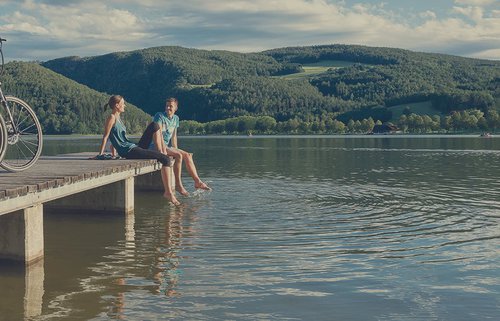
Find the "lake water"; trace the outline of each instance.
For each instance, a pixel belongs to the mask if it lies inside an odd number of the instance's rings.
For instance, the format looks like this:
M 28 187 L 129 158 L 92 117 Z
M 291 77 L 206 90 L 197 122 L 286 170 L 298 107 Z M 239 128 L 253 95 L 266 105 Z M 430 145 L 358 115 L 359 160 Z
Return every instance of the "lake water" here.
M 111 215 L 49 214 L 44 215 L 45 241 L 45 260 L 25 273 L 17 266 L 1 265 L 0 270 L 0 320 L 22 320 L 25 314 L 32 320 L 292 320 L 499 320 L 500 310 L 500 138 L 425 136 L 315 136 L 306 137 L 180 137 L 181 147 L 194 152 L 200 175 L 215 190 L 179 198 L 184 204 L 178 208 L 167 205 L 158 192 L 136 193 L 134 221 Z M 98 149 L 99 139 L 49 139 L 44 144 L 44 154 L 49 155 Z M 184 174 L 185 186 L 193 193 L 192 181 Z

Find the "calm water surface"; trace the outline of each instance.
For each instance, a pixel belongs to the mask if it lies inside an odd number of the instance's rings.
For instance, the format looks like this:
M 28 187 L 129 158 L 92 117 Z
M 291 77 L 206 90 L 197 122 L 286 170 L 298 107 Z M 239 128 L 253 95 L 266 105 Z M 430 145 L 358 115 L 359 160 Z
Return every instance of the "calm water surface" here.
M 200 174 L 214 189 L 211 193 L 196 193 L 186 174 L 185 185 L 192 193 L 179 208 L 169 206 L 156 191 L 136 193 L 134 217 L 64 213 L 44 215 L 46 256 L 43 262 L 27 271 L 3 264 L 0 268 L 0 320 L 22 320 L 24 315 L 33 320 L 447 320 L 499 320 L 500 309 L 500 138 L 456 137 L 319 137 L 235 137 L 180 138 L 181 147 L 194 152 Z M 47 139 L 43 150 L 46 155 L 99 149 L 99 139 Z

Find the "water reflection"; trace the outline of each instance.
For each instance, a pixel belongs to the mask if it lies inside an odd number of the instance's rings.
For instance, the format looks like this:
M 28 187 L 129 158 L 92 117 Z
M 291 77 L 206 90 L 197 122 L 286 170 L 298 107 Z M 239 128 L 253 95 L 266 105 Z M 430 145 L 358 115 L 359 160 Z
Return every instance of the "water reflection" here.
M 42 311 L 42 300 L 44 292 L 44 260 L 40 260 L 36 262 L 25 267 L 25 285 L 24 308 L 24 312 L 25 318 L 29 319 L 41 315 Z
M 47 234 L 43 303 L 40 319 L 103 320 L 116 319 L 143 320 L 392 320 L 494 320 L 499 314 L 500 272 L 498 266 L 499 256 L 500 182 L 499 141 L 473 138 L 377 138 L 371 137 L 255 138 L 203 138 L 183 139 L 183 146 L 195 152 L 200 171 L 215 189 L 211 194 L 196 194 L 183 200 L 184 207 L 168 207 L 155 192 L 136 194 L 136 214 L 130 217 L 50 216 L 46 219 Z M 12 300 L 10 306 L 24 313 L 20 301 Z
M 128 212 L 125 217 L 125 237 L 124 250 L 119 253 L 124 258 L 130 257 L 132 258 L 136 255 L 133 255 L 136 247 L 135 238 L 135 212 Z M 120 320 L 125 319 L 124 312 L 126 307 L 125 300 L 125 292 L 119 290 L 118 292 L 113 300 L 108 313 L 107 314 L 114 319 Z M 126 284 L 126 279 L 123 277 L 119 277 L 115 280 L 115 284 L 117 287 L 117 289 L 122 289 Z
M 193 231 L 190 225 L 183 226 L 183 221 L 184 207 L 180 207 L 178 208 L 170 208 L 169 213 L 165 215 L 164 240 L 161 248 L 158 248 L 158 256 L 156 256 L 156 262 L 153 276 L 158 286 L 155 292 L 157 293 L 161 293 L 169 297 L 180 295 L 176 289 L 180 274 L 179 266 L 181 259 L 178 255 L 182 247 L 182 238 L 186 228 L 191 234 Z
M 0 296 L 3 298 L 0 301 L 0 320 L 23 320 L 34 319 L 42 314 L 42 302 L 44 294 L 44 280 L 45 276 L 44 267 L 44 259 L 35 262 L 29 265 L 24 265 L 24 263 L 4 262 L 0 265 Z
M 109 310 L 100 314 L 97 318 L 108 317 L 119 319 L 133 318 L 139 315 L 145 319 L 151 312 L 141 310 L 141 302 L 145 303 L 148 301 L 147 296 L 140 295 L 130 298 L 131 292 L 144 290 L 151 295 L 172 299 L 182 296 L 182 291 L 177 288 L 183 275 L 182 261 L 187 258 L 179 254 L 187 247 L 191 246 L 189 239 L 196 238 L 197 212 L 201 207 L 205 208 L 209 207 L 204 198 L 195 196 L 190 199 L 185 199 L 183 205 L 179 207 L 165 205 L 160 207 L 156 206 L 158 196 L 153 193 L 140 193 L 137 198 L 136 211 L 142 213 L 134 219 L 137 227 L 143 234 L 136 234 L 135 245 L 133 252 L 133 262 L 126 264 L 122 258 L 132 255 L 125 253 L 133 247 L 128 246 L 126 250 L 116 248 L 117 253 L 113 255 L 114 261 L 105 263 L 116 268 L 125 267 L 125 269 L 119 273 L 122 277 L 117 278 L 114 283 L 117 293 L 111 297 L 106 296 L 102 297 L 110 306 Z
M 45 293 L 43 301 L 43 315 L 39 320 L 66 319 L 88 319 L 107 309 L 107 305 L 98 298 L 95 293 L 102 291 L 105 296 L 109 295 L 116 296 L 116 286 L 112 283 L 118 279 L 117 274 L 124 268 L 117 268 L 108 264 L 108 258 L 118 254 L 124 262 L 132 262 L 134 249 L 133 242 L 133 220 L 130 216 L 126 219 L 119 215 L 104 215 L 65 213 L 45 213 L 45 268 L 46 272 L 45 287 Z M 116 244 L 123 244 L 119 251 L 112 251 Z M 60 233 L 66 230 L 70 233 Z

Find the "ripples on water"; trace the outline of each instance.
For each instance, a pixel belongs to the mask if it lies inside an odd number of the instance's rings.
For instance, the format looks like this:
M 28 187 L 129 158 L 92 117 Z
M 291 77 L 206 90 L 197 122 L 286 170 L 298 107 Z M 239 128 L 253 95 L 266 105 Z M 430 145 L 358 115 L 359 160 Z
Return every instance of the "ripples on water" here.
M 164 208 L 160 213 L 150 212 L 138 218 L 136 229 L 145 233 L 137 233 L 133 251 L 143 265 L 139 270 L 150 270 L 150 275 L 144 279 L 126 278 L 131 304 L 124 314 L 132 318 L 160 313 L 179 319 L 294 320 L 425 320 L 440 319 L 456 320 L 493 318 L 498 310 L 498 242 L 492 242 L 498 239 L 498 201 L 454 202 L 453 195 L 435 194 L 428 190 L 418 191 L 402 187 L 385 187 L 369 184 L 346 185 L 328 180 L 300 181 L 270 177 L 238 179 L 234 178 L 213 180 L 216 191 L 207 199 L 189 201 L 185 209 Z M 124 256 L 120 253 L 116 258 L 120 263 Z
M 185 200 L 180 208 L 167 206 L 153 193 L 136 194 L 136 217 L 122 225 L 123 220 L 110 218 L 98 221 L 103 233 L 121 229 L 109 240 L 83 245 L 84 251 L 104 245 L 103 254 L 88 261 L 87 270 L 69 277 L 79 281 L 68 291 L 46 288 L 43 319 L 74 318 L 98 320 L 118 319 L 137 320 L 496 320 L 500 314 L 500 243 L 500 185 L 497 181 L 500 170 L 499 151 L 490 150 L 402 149 L 341 148 L 321 149 L 312 156 L 303 151 L 299 159 L 291 159 L 288 148 L 272 156 L 247 158 L 248 150 L 239 157 L 229 153 L 230 162 L 219 161 L 208 170 L 209 162 L 201 160 L 200 164 L 214 189 L 212 193 L 199 193 Z M 46 220 L 49 227 L 61 223 L 62 218 L 53 217 Z M 283 160 L 275 167 L 265 166 L 272 160 Z M 87 306 L 94 313 L 83 312 Z M 83 219 L 73 218 L 75 225 Z

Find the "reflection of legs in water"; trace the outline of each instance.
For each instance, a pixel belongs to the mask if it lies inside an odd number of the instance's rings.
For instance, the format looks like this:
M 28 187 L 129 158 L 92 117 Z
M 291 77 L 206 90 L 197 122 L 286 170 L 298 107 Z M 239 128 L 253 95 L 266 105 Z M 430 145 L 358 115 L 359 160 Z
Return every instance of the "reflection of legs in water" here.
M 167 148 L 167 155 L 174 157 L 175 161 L 174 168 L 174 174 L 176 182 L 176 190 L 180 192 L 183 195 L 187 195 L 187 191 L 185 189 L 182 184 L 181 177 L 181 170 L 182 162 L 185 161 L 187 171 L 194 181 L 194 185 L 196 189 L 210 190 L 210 187 L 199 178 L 195 164 L 194 165 L 193 154 L 180 149 L 172 148 Z
M 178 268 L 180 263 L 180 258 L 178 254 L 183 235 L 183 219 L 184 207 L 171 207 L 165 215 L 164 228 L 164 237 L 162 246 L 157 247 L 157 251 L 152 276 L 155 284 L 154 293 L 159 294 L 161 293 L 169 297 L 177 296 L 181 295 L 177 291 L 177 289 L 179 278 Z
M 111 318 L 121 320 L 125 319 L 124 314 L 125 301 L 124 300 L 124 293 L 123 291 L 119 291 L 118 293 L 111 312 L 112 313 Z M 120 278 L 116 280 L 116 284 L 119 286 L 124 286 L 125 284 L 125 280 L 124 278 Z
M 164 252 L 165 261 L 168 265 L 164 272 L 164 281 L 166 282 L 164 292 L 166 296 L 171 297 L 177 295 L 176 289 L 178 282 L 178 268 L 180 259 L 177 254 L 179 250 L 183 235 L 183 221 L 184 208 L 176 208 L 171 210 L 165 221 L 165 236 L 164 243 L 166 251 Z

